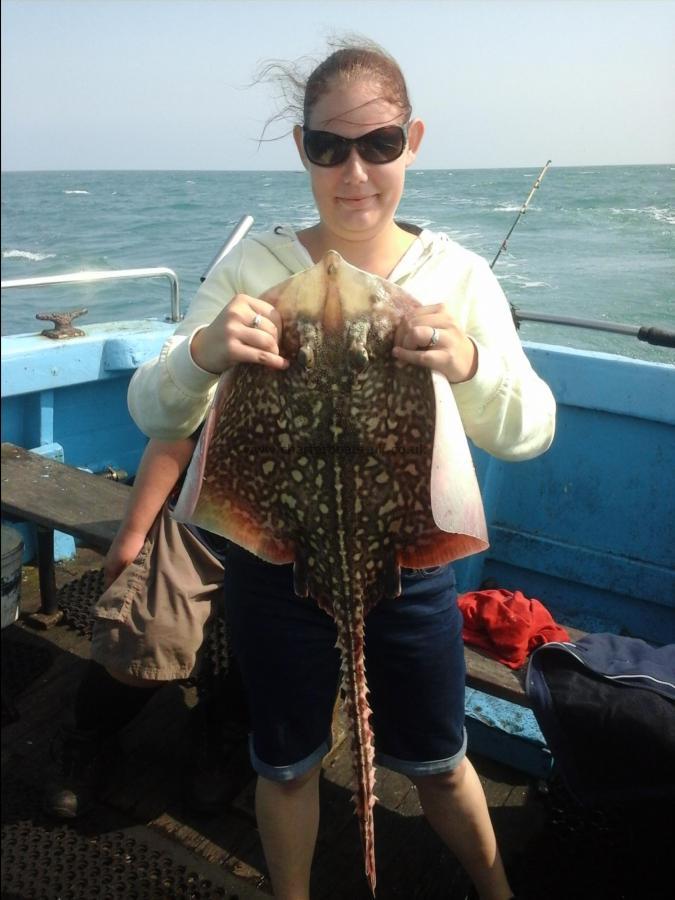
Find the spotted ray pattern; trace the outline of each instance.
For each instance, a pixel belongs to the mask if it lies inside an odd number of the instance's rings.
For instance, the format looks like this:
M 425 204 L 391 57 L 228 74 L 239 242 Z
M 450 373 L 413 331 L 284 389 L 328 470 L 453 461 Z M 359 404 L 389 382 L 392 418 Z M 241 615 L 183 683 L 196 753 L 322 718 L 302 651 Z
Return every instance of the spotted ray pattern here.
M 255 365 L 239 365 L 223 377 L 175 512 L 176 517 L 222 534 L 269 562 L 294 564 L 295 593 L 312 598 L 335 620 L 342 663 L 341 693 L 352 731 L 352 754 L 356 785 L 354 799 L 359 820 L 368 879 L 374 894 L 376 880 L 374 849 L 374 736 L 371 728 L 364 654 L 364 618 L 379 598 L 400 595 L 400 567 L 434 566 L 486 548 L 484 518 L 465 439 L 447 383 L 418 366 L 397 366 L 391 354 L 397 322 L 419 304 L 393 284 L 351 267 L 332 250 L 315 266 L 264 294 L 284 320 L 280 351 L 292 364 L 282 372 Z M 449 410 L 453 440 L 460 441 L 461 464 L 445 472 Z M 445 427 L 435 428 L 439 412 Z

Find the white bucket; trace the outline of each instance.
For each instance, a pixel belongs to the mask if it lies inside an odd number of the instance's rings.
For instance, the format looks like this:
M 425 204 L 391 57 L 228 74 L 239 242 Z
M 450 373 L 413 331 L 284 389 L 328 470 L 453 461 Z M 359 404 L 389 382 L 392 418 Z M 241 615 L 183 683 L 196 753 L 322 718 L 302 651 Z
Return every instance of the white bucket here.
M 3 629 L 17 620 L 19 611 L 23 547 L 23 541 L 17 529 L 1 525 L 1 554 L 2 558 L 1 571 L 1 596 L 2 600 L 1 613 L 1 625 Z

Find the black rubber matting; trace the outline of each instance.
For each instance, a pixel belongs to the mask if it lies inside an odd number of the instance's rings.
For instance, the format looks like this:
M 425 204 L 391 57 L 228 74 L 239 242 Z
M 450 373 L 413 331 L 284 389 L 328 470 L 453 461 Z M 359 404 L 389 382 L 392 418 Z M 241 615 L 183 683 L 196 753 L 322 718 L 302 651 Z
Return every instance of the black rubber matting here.
M 220 867 L 197 858 L 183 848 L 145 827 L 132 823 L 117 811 L 96 811 L 95 825 L 85 817 L 72 823 L 52 823 L 40 811 L 40 792 L 32 785 L 5 777 L 2 782 L 2 900 L 151 900 L 269 900 L 269 896 L 236 878 Z

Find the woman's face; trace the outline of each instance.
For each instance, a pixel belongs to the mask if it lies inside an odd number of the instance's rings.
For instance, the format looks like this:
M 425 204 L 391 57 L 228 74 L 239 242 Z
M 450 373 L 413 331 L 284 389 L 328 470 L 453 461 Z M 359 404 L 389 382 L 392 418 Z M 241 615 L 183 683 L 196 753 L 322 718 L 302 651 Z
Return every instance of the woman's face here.
M 312 164 L 306 159 L 302 145 L 302 129 L 294 128 L 294 135 L 303 163 L 309 172 L 314 196 L 323 226 L 341 240 L 368 240 L 391 225 L 402 194 L 406 169 L 413 161 L 423 133 L 423 124 L 417 119 L 409 125 L 407 146 L 402 155 L 390 163 L 374 164 L 364 161 L 353 146 L 346 162 L 333 167 L 323 167 Z M 393 124 L 406 124 L 406 114 L 400 107 L 383 98 L 377 83 L 360 80 L 348 84 L 341 81 L 321 96 L 311 110 L 310 119 L 306 124 L 309 128 L 332 132 L 347 138 L 359 137 L 377 128 Z

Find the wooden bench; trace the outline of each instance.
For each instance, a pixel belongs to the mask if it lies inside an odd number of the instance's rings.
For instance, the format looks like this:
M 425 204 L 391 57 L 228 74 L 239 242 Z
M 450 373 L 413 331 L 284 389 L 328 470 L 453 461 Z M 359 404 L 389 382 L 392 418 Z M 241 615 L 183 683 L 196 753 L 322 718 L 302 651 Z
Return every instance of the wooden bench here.
M 42 608 L 37 617 L 46 627 L 58 617 L 54 568 L 53 539 L 54 530 L 66 532 L 83 541 L 86 545 L 104 552 L 109 548 L 125 511 L 130 487 L 41 456 L 11 444 L 2 443 L 2 512 L 17 519 L 30 521 L 38 525 L 38 560 Z M 467 686 L 523 706 L 530 706 L 523 684 L 523 670 L 514 671 L 475 649 L 465 646 Z M 567 628 L 573 640 L 583 635 L 581 631 Z
M 79 539 L 88 546 L 103 552 L 107 551 L 118 529 L 126 508 L 131 488 L 124 484 L 107 479 L 45 457 L 9 443 L 2 443 L 1 449 L 2 513 L 16 519 L 31 522 L 37 525 L 37 551 L 40 591 L 42 604 L 41 609 L 34 617 L 37 623 L 47 627 L 59 618 L 54 565 L 54 530 L 65 532 Z

